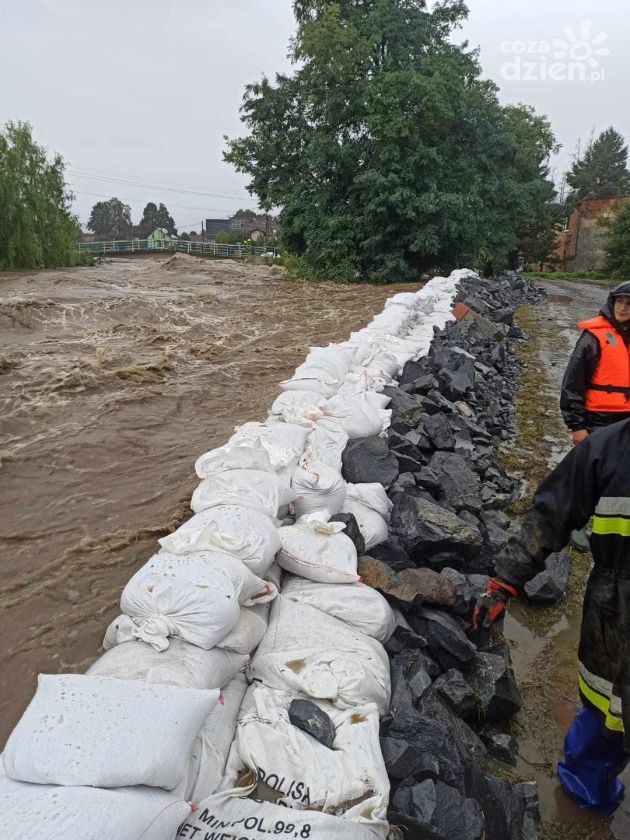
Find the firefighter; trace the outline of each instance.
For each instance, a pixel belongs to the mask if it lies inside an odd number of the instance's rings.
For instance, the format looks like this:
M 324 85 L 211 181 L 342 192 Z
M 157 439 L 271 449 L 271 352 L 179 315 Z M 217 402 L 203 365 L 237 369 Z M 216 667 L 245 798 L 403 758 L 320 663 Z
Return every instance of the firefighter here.
M 556 769 L 563 789 L 582 805 L 608 815 L 615 810 L 625 789 L 618 777 L 626 765 L 630 754 L 630 560 L 630 423 L 628 419 L 596 431 L 575 447 L 541 484 L 535 495 L 532 509 L 524 517 L 520 531 L 499 554 L 496 561 L 496 577 L 490 580 L 486 594 L 478 600 L 474 615 L 475 627 L 489 627 L 502 613 L 509 598 L 517 595 L 527 581 L 543 570 L 546 556 L 565 547 L 573 529 L 582 527 L 593 516 L 591 547 L 594 565 L 585 593 L 579 649 L 579 687 L 583 708 L 578 712 L 565 741 L 565 756 Z
M 583 330 L 568 364 L 562 384 L 561 409 L 565 422 L 571 432 L 574 445 L 582 442 L 592 430 L 630 417 L 630 282 L 626 281 L 613 289 L 599 315 L 578 325 Z

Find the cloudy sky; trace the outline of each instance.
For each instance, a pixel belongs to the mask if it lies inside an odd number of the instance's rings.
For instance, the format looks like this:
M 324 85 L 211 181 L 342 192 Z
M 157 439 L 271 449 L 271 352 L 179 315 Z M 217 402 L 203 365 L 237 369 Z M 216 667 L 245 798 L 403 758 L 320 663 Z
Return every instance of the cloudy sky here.
M 84 224 L 95 201 L 115 195 L 129 203 L 136 222 L 146 201 L 165 201 L 181 229 L 199 228 L 201 218 L 224 215 L 254 203 L 243 188 L 247 180 L 222 162 L 223 136 L 240 134 L 238 109 L 245 84 L 265 74 L 291 69 L 286 55 L 293 26 L 290 0 L 109 0 L 0 0 L 0 125 L 11 118 L 31 121 L 38 141 L 63 154 L 69 165 L 69 179 L 76 194 L 75 210 Z M 630 20 L 617 0 L 469 0 L 470 18 L 460 36 L 481 49 L 483 71 L 500 85 L 502 102 L 526 102 L 548 115 L 563 147 L 555 166 L 558 178 L 575 153 L 578 141 L 613 124 L 630 140 L 630 110 L 626 101 L 630 71 Z

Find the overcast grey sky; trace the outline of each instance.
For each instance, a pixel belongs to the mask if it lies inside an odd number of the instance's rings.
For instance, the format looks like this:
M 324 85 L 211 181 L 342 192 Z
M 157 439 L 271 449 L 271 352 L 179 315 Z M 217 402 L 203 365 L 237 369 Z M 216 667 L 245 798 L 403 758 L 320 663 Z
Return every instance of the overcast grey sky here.
M 291 69 L 286 55 L 293 26 L 290 0 L 109 0 L 0 0 L 0 125 L 11 118 L 31 121 L 38 141 L 63 154 L 69 166 L 69 179 L 76 193 L 75 210 L 84 224 L 95 201 L 115 195 L 129 203 L 136 222 L 146 201 L 165 201 L 181 229 L 199 228 L 201 218 L 224 215 L 254 203 L 243 188 L 247 180 L 222 162 L 223 136 L 241 133 L 238 110 L 245 84 L 267 74 Z M 630 73 L 630 22 L 619 0 L 469 0 L 470 18 L 461 35 L 480 48 L 484 73 L 500 85 L 502 102 L 526 102 L 548 115 L 563 149 L 556 166 L 559 172 L 570 160 L 578 141 L 613 124 L 630 140 L 630 114 L 626 100 Z M 549 46 L 558 37 L 567 44 Z

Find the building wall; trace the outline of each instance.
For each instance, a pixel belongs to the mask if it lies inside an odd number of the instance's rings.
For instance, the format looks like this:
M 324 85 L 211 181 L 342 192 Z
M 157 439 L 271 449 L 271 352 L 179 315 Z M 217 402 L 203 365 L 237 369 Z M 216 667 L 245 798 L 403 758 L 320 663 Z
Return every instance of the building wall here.
M 580 201 L 571 215 L 567 230 L 562 241 L 562 246 L 557 253 L 564 271 L 581 272 L 605 269 L 606 259 L 604 244 L 606 229 L 602 224 L 603 220 L 613 215 L 619 205 L 630 199 L 625 198 L 596 199 Z

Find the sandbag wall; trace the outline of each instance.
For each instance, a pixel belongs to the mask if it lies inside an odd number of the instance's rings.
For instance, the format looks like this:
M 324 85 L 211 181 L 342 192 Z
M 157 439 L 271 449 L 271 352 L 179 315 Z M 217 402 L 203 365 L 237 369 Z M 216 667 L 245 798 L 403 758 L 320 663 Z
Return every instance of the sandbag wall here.
M 298 837 L 386 838 L 389 783 L 379 744 L 379 718 L 392 719 L 389 653 L 415 653 L 405 665 L 405 681 L 429 641 L 392 610 L 379 588 L 397 605 L 407 606 L 381 582 L 360 583 L 357 569 L 393 551 L 388 517 L 403 543 L 411 540 L 398 522 L 409 518 L 398 502 L 411 496 L 411 473 L 416 490 L 431 478 L 421 456 L 396 451 L 394 433 L 408 440 L 402 426 L 416 410 L 415 434 L 436 390 L 432 381 L 425 397 L 395 387 L 395 379 L 410 361 L 427 355 L 435 334 L 449 323 L 456 290 L 481 281 L 470 271 L 432 280 L 422 291 L 394 296 L 372 323 L 341 345 L 314 349 L 283 388 L 266 421 L 239 427 L 225 446 L 201 456 L 195 466 L 201 481 L 190 503 L 195 516 L 161 542 L 161 549 L 131 578 L 121 597 L 122 615 L 106 630 L 105 653 L 85 675 L 41 676 L 35 697 L 6 745 L 0 782 L 0 826 L 3 839 L 41 836 L 51 840 L 107 837 L 158 840 L 192 836 L 261 837 L 270 832 Z M 378 478 L 360 475 L 365 462 L 382 471 Z M 416 459 L 420 470 L 408 470 L 401 457 Z M 201 803 L 194 816 L 188 803 Z M 477 526 L 456 516 L 471 531 Z M 383 563 L 393 573 L 406 571 Z

